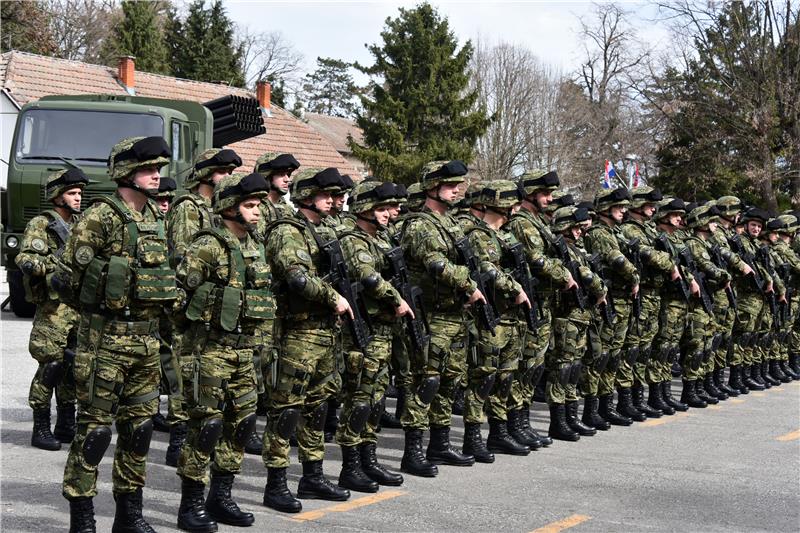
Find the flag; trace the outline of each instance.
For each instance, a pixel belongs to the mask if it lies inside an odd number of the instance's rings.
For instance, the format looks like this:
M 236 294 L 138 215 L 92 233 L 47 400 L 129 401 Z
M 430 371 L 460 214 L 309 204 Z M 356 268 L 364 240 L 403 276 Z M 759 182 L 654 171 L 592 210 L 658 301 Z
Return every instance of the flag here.
M 616 178 L 616 173 L 614 168 L 610 161 L 606 159 L 604 172 L 602 180 L 602 187 L 606 189 L 612 188 L 612 178 Z
M 638 163 L 635 163 L 633 179 L 633 187 L 636 187 L 645 186 L 646 184 L 644 180 L 641 176 L 639 170 Z

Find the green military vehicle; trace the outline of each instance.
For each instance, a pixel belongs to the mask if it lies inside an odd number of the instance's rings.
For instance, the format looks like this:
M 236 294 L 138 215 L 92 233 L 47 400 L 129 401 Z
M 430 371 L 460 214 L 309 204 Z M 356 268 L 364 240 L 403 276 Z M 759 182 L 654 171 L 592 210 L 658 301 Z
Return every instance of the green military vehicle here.
M 45 181 L 51 173 L 70 166 L 79 166 L 93 182 L 84 190 L 83 203 L 84 210 L 95 199 L 112 191 L 114 187 L 107 174 L 107 159 L 113 145 L 123 138 L 137 136 L 163 136 L 172 149 L 172 162 L 162 170 L 162 175 L 173 177 L 181 184 L 197 155 L 208 148 L 218 147 L 264 133 L 263 120 L 256 99 L 230 95 L 204 104 L 189 101 L 113 95 L 48 96 L 24 106 L 19 112 L 8 162 L 7 188 L 2 203 L 2 263 L 7 271 L 9 295 L 2 307 L 9 304 L 17 316 L 28 317 L 33 315 L 35 307 L 25 300 L 22 276 L 14 262 L 27 222 L 51 205 L 45 200 Z

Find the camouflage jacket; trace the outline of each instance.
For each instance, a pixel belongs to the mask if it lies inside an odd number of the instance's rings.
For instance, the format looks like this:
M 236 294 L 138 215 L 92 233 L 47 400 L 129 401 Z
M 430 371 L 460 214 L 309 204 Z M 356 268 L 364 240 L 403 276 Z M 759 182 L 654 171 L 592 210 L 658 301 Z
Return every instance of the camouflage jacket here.
M 760 244 L 748 234 L 745 232 L 739 235 L 745 254 L 753 259 L 753 267 L 757 269 L 766 284 L 773 282 L 772 277 L 760 262 L 754 259 L 757 257 Z M 747 292 L 757 292 L 756 288 L 752 282 L 746 278 L 738 278 L 737 290 L 743 290 Z
M 633 286 L 638 285 L 640 281 L 640 277 L 636 268 L 620 249 L 620 241 L 626 240 L 619 227 L 611 227 L 602 221 L 592 225 L 584 238 L 587 251 L 592 254 L 599 254 L 602 263 L 605 270 L 604 274 L 612 283 L 610 290 L 619 296 L 625 296 Z
M 216 225 L 211 205 L 211 200 L 195 193 L 190 192 L 177 198 L 171 205 L 166 218 L 168 241 L 170 252 L 170 262 L 173 267 L 178 265 L 198 232 Z
M 512 302 L 523 289 L 503 267 L 504 249 L 508 246 L 515 244 L 516 240 L 511 232 L 495 231 L 481 220 L 469 215 L 476 221 L 467 234 L 472 248 L 480 260 L 482 272 L 492 272 L 494 281 L 492 290 L 495 290 L 495 301 L 499 310 L 506 315 L 513 313 L 517 306 Z
M 20 268 L 29 262 L 32 271 L 30 275 L 24 274 L 23 282 L 26 290 L 26 298 L 33 303 L 41 303 L 51 300 L 59 300 L 59 295 L 49 287 L 48 278 L 57 268 L 56 258 L 61 256 L 68 240 L 72 225 L 77 221 L 78 216 L 72 215 L 70 222 L 65 222 L 55 210 L 49 210 L 30 220 L 26 227 L 22 240 L 19 253 L 15 258 L 15 262 Z
M 730 246 L 729 239 L 735 232 L 719 224 L 716 231 L 712 233 L 710 240 L 713 246 L 717 246 L 724 254 L 727 260 L 729 273 L 733 275 L 744 276 L 744 270 L 746 265 L 738 255 L 733 253 Z
M 570 291 L 557 293 L 556 301 L 557 303 L 554 307 L 554 315 L 584 324 L 589 324 L 593 319 L 592 311 L 596 301 L 606 295 L 607 291 L 601 278 L 592 271 L 586 251 L 570 241 L 565 239 L 570 257 L 579 264 L 578 270 L 581 280 L 576 282 L 582 281 L 585 288 L 591 297 L 585 310 L 580 309 Z
M 660 288 L 663 284 L 665 279 L 669 279 L 676 264 L 667 252 L 657 250 L 654 246 L 658 235 L 657 231 L 652 223 L 630 218 L 621 225 L 621 233 L 630 241 L 638 238 L 643 271 L 640 275 L 643 287 Z
M 731 275 L 725 270 L 717 266 L 712 260 L 711 255 L 712 241 L 704 239 L 700 236 L 696 234 L 686 239 L 685 244 L 686 248 L 691 252 L 695 265 L 704 278 L 704 285 L 709 294 L 722 290 L 727 283 L 731 280 Z
M 541 279 L 542 292 L 547 294 L 566 285 L 569 274 L 568 270 L 556 258 L 551 246 L 555 238 L 546 222 L 540 216 L 525 209 L 520 209 L 520 211 L 513 215 L 504 228 L 511 232 L 518 241 L 523 245 L 524 253 L 534 275 Z
M 260 208 L 261 216 L 258 223 L 258 233 L 260 236 L 264 236 L 268 225 L 280 219 L 294 216 L 294 211 L 289 204 L 282 200 L 277 203 L 273 202 L 268 197 L 262 200 Z

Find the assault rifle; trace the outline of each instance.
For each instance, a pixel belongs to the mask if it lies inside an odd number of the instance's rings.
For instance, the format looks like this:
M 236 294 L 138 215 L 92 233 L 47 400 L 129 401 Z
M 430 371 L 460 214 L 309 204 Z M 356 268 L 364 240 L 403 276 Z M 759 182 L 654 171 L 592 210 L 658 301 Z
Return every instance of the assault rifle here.
M 603 274 L 605 270 L 602 265 L 600 256 L 596 254 L 589 258 L 589 265 L 592 271 L 599 276 L 601 276 L 609 291 L 606 295 L 606 302 L 600 305 L 600 310 L 601 316 L 606 325 L 611 326 L 616 316 L 616 312 L 613 297 L 610 292 L 611 285 L 612 283 L 610 279 L 606 278 Z
M 327 259 L 329 270 L 323 279 L 332 285 L 336 291 L 348 301 L 353 314 L 353 318 L 348 317 L 348 321 L 352 338 L 359 350 L 364 352 L 372 339 L 372 329 L 365 303 L 362 295 L 363 287 L 360 282 L 351 282 L 340 244 L 338 240 L 332 240 L 320 245 L 321 251 Z
M 688 248 L 683 248 L 678 254 L 679 266 L 690 273 L 694 278 L 699 288 L 699 294 L 704 310 L 709 314 L 713 316 L 714 312 L 713 306 L 713 302 L 708 293 L 705 286 L 705 275 L 699 271 Z
M 786 289 L 785 295 L 786 303 L 781 303 L 780 305 L 782 313 L 781 314 L 781 322 L 784 324 L 791 320 L 791 303 L 793 296 L 794 290 L 792 286 L 792 279 L 791 268 L 788 263 L 783 263 L 776 268 L 776 272 L 784 282 Z
M 762 245 L 758 250 L 756 257 L 756 259 L 765 269 L 771 276 L 775 277 L 778 275 L 773 268 L 767 245 Z M 782 325 L 781 315 L 778 311 L 778 306 L 774 290 L 765 294 L 771 313 L 774 318 L 773 324 L 775 329 L 780 329 Z
M 568 248 L 563 236 L 559 235 L 553 243 L 557 255 L 564 266 L 570 273 L 576 284 L 574 294 L 578 308 L 585 311 L 588 304 L 588 298 L 587 293 L 584 287 L 582 275 L 580 275 L 579 264 L 570 256 Z
M 730 245 L 733 252 L 737 254 L 752 270 L 752 280 L 758 292 L 762 293 L 766 293 L 766 284 L 755 264 L 755 257 L 746 251 L 739 234 L 735 234 L 728 239 Z
M 728 271 L 730 265 L 729 256 L 730 252 L 724 252 L 719 245 L 714 245 L 711 249 L 711 253 L 710 253 L 712 260 L 717 267 L 722 269 Z M 736 311 L 738 307 L 736 294 L 734 288 L 729 284 L 725 289 L 726 296 L 731 307 Z
M 643 267 L 641 259 L 640 239 L 633 239 L 627 242 L 628 255 L 627 256 L 638 272 L 643 272 Z M 632 299 L 632 308 L 631 321 L 636 323 L 637 333 L 640 329 L 641 307 L 641 290 Z
M 486 303 L 478 301 L 474 306 L 477 316 L 479 325 L 484 329 L 490 331 L 494 336 L 495 332 L 495 328 L 500 322 L 499 314 L 496 308 L 493 296 L 493 289 L 490 294 L 489 285 L 493 281 L 490 272 L 483 273 L 480 269 L 480 262 L 474 252 L 467 238 L 464 237 L 456 241 L 454 245 L 460 260 L 461 264 L 467 267 L 471 278 L 476 284 L 478 289 L 484 296 Z
M 511 275 L 522 287 L 530 302 L 530 307 L 524 311 L 525 319 L 529 330 L 534 331 L 547 322 L 543 315 L 541 303 L 537 298 L 535 288 L 539 281 L 531 275 L 530 270 L 523 254 L 522 244 L 516 243 L 505 249 L 510 259 Z
M 414 319 L 409 313 L 404 318 L 407 332 L 410 337 L 413 348 L 419 352 L 423 351 L 429 343 L 431 336 L 422 298 L 422 290 L 409 281 L 407 268 L 402 249 L 397 246 L 385 253 L 388 263 L 391 277 L 390 282 L 409 306 L 414 314 Z
M 668 253 L 672 259 L 678 263 L 678 258 L 673 255 L 673 249 L 666 234 L 662 233 L 656 238 L 655 245 L 655 249 Z M 678 291 L 683 297 L 685 301 L 689 302 L 691 294 L 683 272 L 679 264 L 678 267 L 681 272 L 681 277 L 678 279 L 673 281 Z

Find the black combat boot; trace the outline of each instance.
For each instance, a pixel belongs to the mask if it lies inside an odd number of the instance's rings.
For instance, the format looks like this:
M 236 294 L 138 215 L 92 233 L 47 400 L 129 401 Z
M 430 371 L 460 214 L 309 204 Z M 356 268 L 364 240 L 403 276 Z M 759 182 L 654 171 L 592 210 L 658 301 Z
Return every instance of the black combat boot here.
M 698 397 L 709 405 L 714 405 L 719 403 L 718 399 L 705 390 L 704 383 L 704 379 L 699 379 L 694 382 L 695 384 L 695 393 Z
M 672 408 L 676 411 L 684 412 L 688 410 L 689 406 L 685 404 L 673 397 L 672 392 L 672 383 L 670 379 L 661 383 L 661 388 L 662 392 L 661 396 L 666 404 Z
M 800 354 L 795 353 L 789 355 L 789 365 L 796 374 L 800 375 Z
M 682 366 L 680 362 L 677 361 L 672 364 L 671 371 L 672 378 L 673 377 L 681 377 L 683 373 Z
M 574 401 L 570 401 L 565 404 L 565 410 L 567 425 L 581 436 L 594 436 L 598 432 L 594 428 L 584 424 L 579 418 L 578 413 L 578 400 Z
M 566 406 L 563 404 L 549 404 L 551 418 L 549 430 L 549 436 L 554 439 L 558 440 L 573 441 L 577 441 L 580 439 L 580 435 L 571 428 L 566 421 Z
M 268 477 L 264 492 L 263 505 L 278 511 L 288 513 L 299 513 L 302 509 L 302 505 L 300 501 L 295 498 L 287 487 L 286 474 L 287 468 L 280 468 L 268 467 Z
M 152 417 L 153 427 L 154 431 L 162 432 L 164 433 L 169 432 L 170 425 L 166 418 L 160 411 L 160 406 L 159 411 L 154 415 Z
M 361 466 L 360 452 L 357 446 L 341 446 L 342 454 L 342 468 L 338 482 L 339 487 L 359 492 L 373 493 L 379 491 L 379 484 L 366 475 Z
M 57 414 L 56 423 L 53 432 L 54 437 L 62 443 L 71 443 L 74 438 L 76 430 L 76 410 L 74 402 L 57 406 Z
M 96 526 L 94 518 L 94 510 L 92 497 L 80 497 L 69 500 L 70 512 L 70 524 L 69 533 L 96 533 Z
M 772 386 L 771 382 L 766 380 L 762 372 L 762 368 L 761 363 L 756 363 L 751 366 L 751 376 L 755 382 L 767 389 L 771 388 Z
M 611 424 L 599 414 L 599 398 L 595 396 L 587 396 L 584 400 L 584 407 L 582 417 L 582 422 L 586 425 L 597 430 L 605 431 L 610 429 Z
M 681 397 L 681 401 L 690 407 L 695 408 L 704 408 L 708 405 L 706 401 L 699 397 L 696 391 L 696 386 L 697 382 L 695 381 L 683 380 L 683 388 Z
M 781 383 L 781 381 L 777 379 L 770 374 L 769 369 L 770 369 L 768 360 L 764 360 L 761 364 L 761 369 L 760 374 L 765 384 L 769 384 L 768 389 L 772 386 L 779 386 Z
M 53 436 L 50 426 L 50 409 L 49 408 L 38 408 L 33 410 L 33 429 L 31 441 L 31 445 L 44 450 L 55 451 L 61 449 L 61 442 Z
M 659 418 L 664 414 L 661 410 L 653 408 L 644 401 L 644 388 L 642 384 L 638 384 L 633 386 L 631 390 L 632 402 L 635 409 L 642 413 L 648 418 Z
M 187 433 L 187 422 L 177 422 L 172 425 L 170 429 L 169 442 L 166 454 L 165 462 L 167 466 L 177 467 L 178 461 L 182 447 L 186 439 Z
M 716 385 L 714 381 L 713 371 L 706 374 L 704 381 L 704 388 L 707 393 L 720 401 L 724 401 L 728 399 L 728 395 L 718 388 L 717 389 Z
M 258 436 L 258 431 L 254 430 L 250 435 L 247 441 L 244 446 L 244 450 L 246 454 L 252 455 L 261 456 L 263 451 L 263 445 L 262 438 Z
M 725 393 L 730 397 L 736 397 L 739 395 L 739 391 L 729 386 L 729 384 L 725 382 L 725 368 L 716 368 L 714 371 L 713 376 L 716 385 L 719 390 Z
M 522 410 L 508 410 L 507 415 L 508 419 L 507 424 L 507 429 L 512 438 L 519 443 L 528 447 L 532 450 L 539 449 L 542 445 L 541 440 L 525 431 L 522 424 L 523 415 Z
M 612 425 L 625 426 L 629 426 L 633 423 L 632 419 L 622 415 L 615 410 L 613 399 L 613 393 L 600 396 L 599 408 L 598 412 L 600 416 L 610 424 Z
M 404 453 L 401 462 L 401 470 L 412 475 L 424 477 L 435 477 L 438 473 L 438 469 L 436 465 L 427 460 L 422 451 L 422 429 L 405 429 L 405 440 Z
M 530 448 L 516 441 L 508 432 L 506 421 L 490 417 L 489 421 L 490 429 L 486 444 L 489 451 L 496 453 L 523 456 L 530 454 Z
M 465 429 L 464 442 L 462 452 L 466 455 L 471 455 L 475 457 L 476 462 L 488 464 L 495 462 L 495 456 L 487 448 L 483 440 L 481 433 L 481 423 L 471 423 L 465 422 Z
M 778 364 L 785 375 L 786 375 L 792 380 L 796 380 L 800 379 L 800 375 L 799 375 L 793 370 L 789 361 L 787 360 L 781 360 Z
M 365 442 L 360 445 L 359 449 L 362 469 L 368 477 L 380 485 L 387 486 L 401 486 L 404 480 L 402 475 L 391 472 L 378 462 L 376 452 L 376 444 Z
M 192 532 L 201 533 L 211 533 L 218 531 L 218 524 L 208 515 L 204 501 L 204 493 L 205 485 L 201 482 L 185 478 L 181 478 L 181 499 L 178 514 L 178 519 L 177 524 L 179 529 Z
M 145 520 L 142 515 L 143 500 L 142 499 L 142 489 L 140 486 L 135 492 L 127 493 L 114 493 L 114 497 L 116 504 L 116 510 L 114 520 L 112 527 L 112 533 L 155 533 L 155 531 Z
M 234 474 L 230 473 L 212 473 L 208 496 L 206 500 L 206 508 L 210 516 L 219 523 L 235 526 L 246 527 L 254 524 L 254 517 L 252 513 L 242 512 L 231 496 L 231 490 L 234 479 Z
M 751 365 L 743 368 L 742 372 L 744 377 L 743 383 L 749 390 L 754 391 L 762 391 L 766 388 L 763 382 L 759 382 L 756 378 L 757 374 L 756 368 L 759 365 Z
M 665 415 L 670 416 L 675 414 L 676 410 L 667 403 L 663 397 L 661 383 L 650 383 L 648 389 L 648 405 L 652 408 L 660 411 Z
M 743 383 L 743 367 L 740 365 L 732 365 L 730 368 L 730 372 L 728 380 L 728 386 L 732 389 L 737 391 L 741 395 L 745 395 L 749 393 L 749 388 Z
M 641 422 L 646 420 L 646 415 L 640 411 L 633 405 L 632 392 L 631 388 L 618 388 L 618 396 L 617 411 L 622 415 L 629 418 L 634 421 Z
M 780 365 L 778 360 L 773 359 L 769 361 L 769 373 L 774 379 L 779 381 L 783 383 L 787 383 L 792 381 L 792 379 L 784 373 Z
M 529 437 L 532 439 L 538 439 L 541 443 L 541 447 L 546 447 L 552 444 L 552 440 L 549 436 L 538 434 L 530 424 L 530 405 L 524 405 L 520 411 L 519 420 L 518 422 L 522 431 Z
M 298 490 L 298 498 L 305 499 L 319 499 L 331 501 L 344 501 L 350 498 L 350 494 L 349 490 L 338 487 L 330 482 L 323 474 L 322 460 L 317 461 L 308 461 L 303 463 L 303 475 L 299 481 Z
M 328 408 L 326 414 L 326 418 L 324 426 L 324 443 L 332 442 L 338 429 L 339 419 L 337 414 L 337 410 L 339 406 L 339 402 L 334 399 L 328 399 Z
M 463 454 L 453 447 L 449 440 L 450 426 L 430 426 L 430 440 L 426 452 L 426 458 L 434 464 L 441 464 L 455 466 L 472 466 L 475 462 L 475 457 Z

